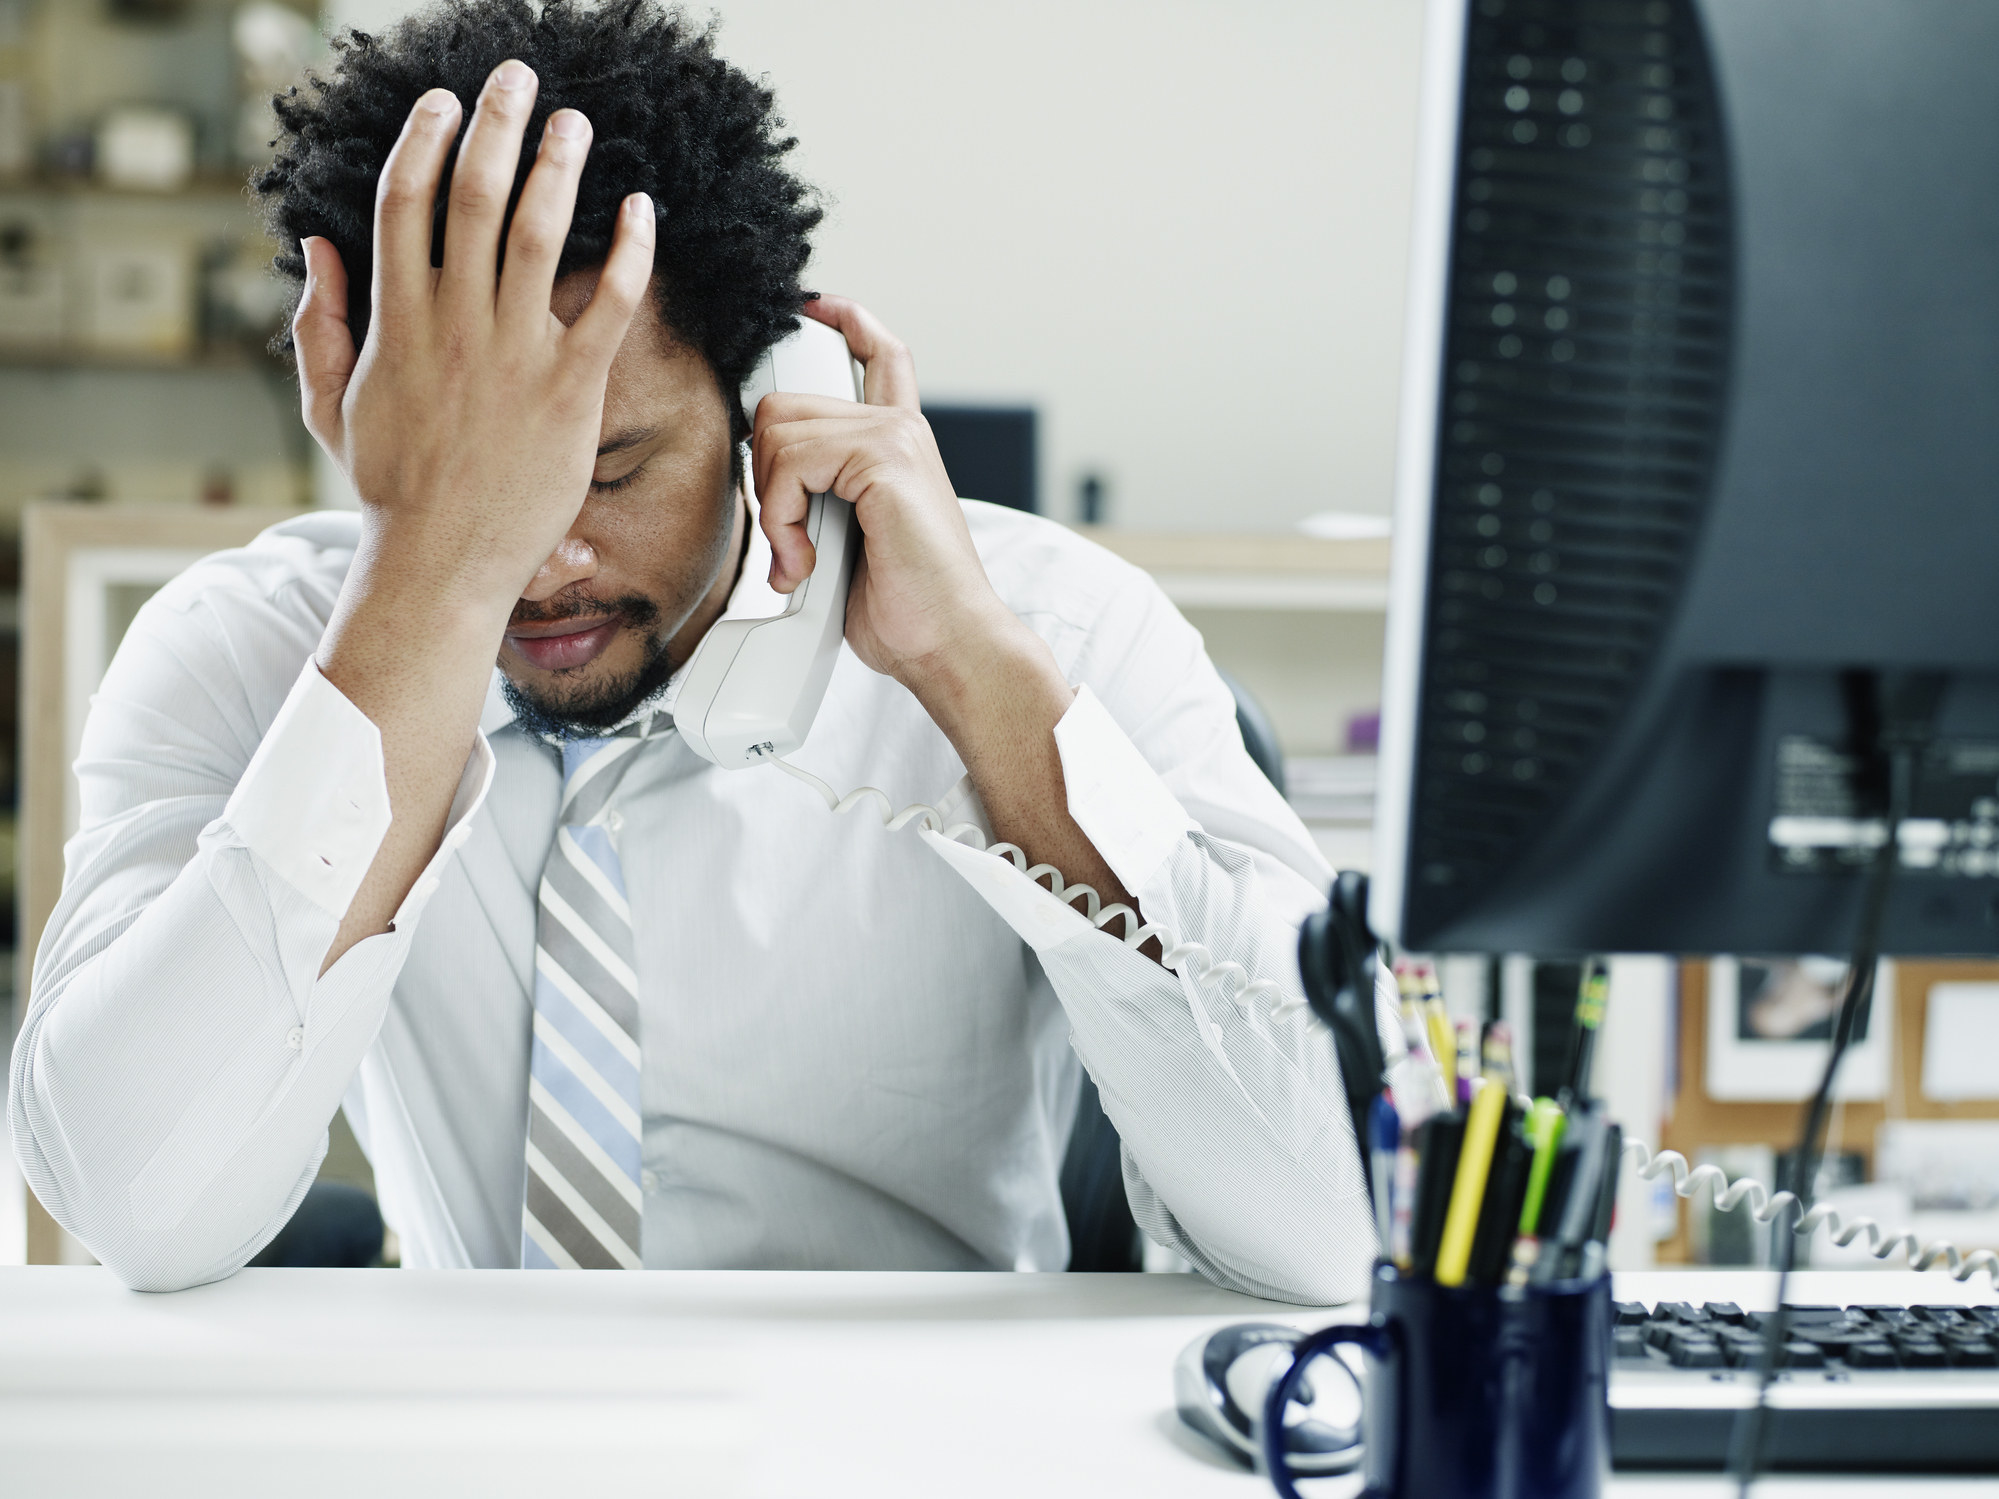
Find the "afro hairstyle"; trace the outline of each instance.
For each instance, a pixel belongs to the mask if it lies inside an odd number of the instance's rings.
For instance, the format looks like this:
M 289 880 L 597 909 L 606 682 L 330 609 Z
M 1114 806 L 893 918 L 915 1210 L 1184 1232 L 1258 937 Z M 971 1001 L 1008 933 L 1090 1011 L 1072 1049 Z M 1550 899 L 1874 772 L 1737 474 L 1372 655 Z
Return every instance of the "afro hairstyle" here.
M 504 60 L 517 57 L 537 73 L 540 89 L 525 134 L 513 196 L 526 181 L 548 115 L 573 107 L 590 118 L 594 136 L 557 274 L 603 263 L 620 203 L 630 192 L 649 192 L 658 218 L 653 280 L 664 325 L 704 357 L 730 400 L 732 435 L 739 444 L 749 433 L 736 393 L 761 353 L 789 331 L 808 294 L 799 283 L 822 212 L 811 190 L 784 166 L 796 139 L 783 135 L 772 91 L 715 55 L 712 24 L 702 29 L 659 1 L 447 0 L 375 36 L 356 30 L 337 38 L 330 76 L 313 75 L 272 101 L 281 129 L 276 158 L 251 182 L 280 251 L 273 267 L 301 293 L 305 270 L 300 239 L 320 235 L 337 247 L 348 274 L 350 327 L 358 347 L 368 328 L 375 196 L 380 173 L 417 99 L 432 87 L 451 89 L 465 108 L 460 138 L 489 74 Z M 440 264 L 450 171 L 448 161 L 433 220 L 433 264 Z

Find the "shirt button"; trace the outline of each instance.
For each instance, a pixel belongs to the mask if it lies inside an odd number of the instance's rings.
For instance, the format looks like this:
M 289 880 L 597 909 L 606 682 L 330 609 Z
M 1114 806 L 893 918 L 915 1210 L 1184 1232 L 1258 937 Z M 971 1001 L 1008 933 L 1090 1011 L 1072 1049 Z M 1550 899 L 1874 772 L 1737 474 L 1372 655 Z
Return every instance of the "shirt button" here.
M 641 1184 L 643 1189 L 649 1191 L 657 1190 L 659 1183 L 658 1174 L 649 1168 L 641 1170 Z
M 304 1035 L 303 1027 L 295 1027 L 287 1033 L 286 1043 L 289 1048 L 295 1050 L 302 1050 Z
M 616 811 L 612 811 L 606 816 L 604 825 L 609 832 L 616 834 L 621 832 L 624 824 L 622 814 Z

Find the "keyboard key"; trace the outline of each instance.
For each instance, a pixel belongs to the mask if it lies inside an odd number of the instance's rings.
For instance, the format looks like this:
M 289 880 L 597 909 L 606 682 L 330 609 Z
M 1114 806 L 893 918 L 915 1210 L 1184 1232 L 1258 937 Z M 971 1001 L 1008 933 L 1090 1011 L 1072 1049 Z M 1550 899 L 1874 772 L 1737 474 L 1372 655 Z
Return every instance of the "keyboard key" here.
M 1805 1327 L 1845 1324 L 1851 1320 L 1845 1308 L 1827 1306 L 1789 1306 L 1786 1321 L 1787 1328 L 1792 1331 Z M 1774 1314 L 1766 1312 L 1745 1314 L 1745 1322 L 1752 1327 L 1767 1327 L 1774 1319 Z
M 1879 1334 L 1876 1330 L 1863 1326 L 1858 1327 L 1842 1324 L 1828 1327 L 1807 1327 L 1794 1330 L 1792 1336 L 1793 1340 L 1806 1342 L 1825 1349 L 1829 1355 L 1836 1356 L 1836 1352 L 1857 1343 L 1874 1341 L 1878 1340 Z
M 1616 1358 L 1624 1360 L 1644 1360 L 1649 1357 L 1643 1331 L 1636 1327 L 1621 1327 L 1614 1330 L 1614 1352 Z
M 1825 1367 L 1826 1355 L 1816 1346 L 1809 1342 L 1794 1341 L 1785 1344 L 1777 1361 L 1781 1367 L 1800 1369 L 1817 1369 Z
M 1703 1309 L 1710 1320 L 1740 1326 L 1747 1318 L 1738 1304 L 1731 1302 L 1709 1302 L 1704 1304 Z
M 1867 1306 L 1851 1308 L 1851 1312 L 1864 1314 L 1872 1325 L 1885 1329 L 1897 1329 L 1918 1325 L 1920 1321 L 1908 1308 L 1899 1306 Z
M 1670 1361 L 1676 1368 L 1709 1369 L 1725 1367 L 1726 1361 L 1719 1343 L 1711 1338 L 1683 1338 L 1676 1340 L 1669 1353 Z
M 1759 1367 L 1763 1351 L 1763 1341 L 1752 1334 L 1746 1339 L 1717 1340 L 1726 1360 L 1732 1367 L 1748 1369 Z
M 1951 1366 L 1958 1367 L 1989 1368 L 1999 1367 L 1999 1351 L 1995 1351 L 1989 1340 L 1954 1337 L 1947 1337 L 1941 1341 Z
M 1928 1325 L 1938 1330 L 1953 1330 L 1965 1325 L 1968 1320 L 1959 1309 L 1947 1307 L 1932 1307 L 1926 1306 L 1913 1309 L 1918 1315 L 1923 1317 Z
M 1650 1315 L 1643 1303 L 1633 1302 L 1613 1302 L 1615 1325 L 1623 1326 L 1646 1323 Z
M 1674 1321 L 1690 1325 L 1702 1324 L 1710 1319 L 1704 1310 L 1686 1302 L 1663 1302 L 1658 1305 L 1654 1316 L 1661 1319 L 1670 1317 Z
M 1685 1330 L 1680 1325 L 1666 1321 L 1654 1321 L 1646 1324 L 1643 1329 L 1643 1337 L 1646 1343 L 1654 1347 L 1665 1349 L 1674 1338 Z
M 1970 1307 L 1966 1309 L 1970 1315 L 1983 1322 L 1990 1328 L 1999 1331 L 1999 1305 Z
M 1896 1340 L 1896 1347 L 1904 1368 L 1941 1368 L 1947 1366 L 1948 1360 L 1942 1345 L 1934 1340 L 1906 1338 Z
M 1858 1343 L 1850 1346 L 1845 1351 L 1845 1362 L 1854 1369 L 1892 1369 L 1898 1367 L 1899 1361 L 1894 1347 L 1884 1341 Z

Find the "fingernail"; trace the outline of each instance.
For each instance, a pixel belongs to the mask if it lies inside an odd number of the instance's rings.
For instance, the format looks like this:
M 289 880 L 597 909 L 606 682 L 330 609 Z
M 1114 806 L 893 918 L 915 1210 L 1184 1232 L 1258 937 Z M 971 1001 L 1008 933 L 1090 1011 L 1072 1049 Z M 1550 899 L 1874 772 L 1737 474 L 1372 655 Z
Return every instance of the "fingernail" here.
M 634 229 L 642 240 L 651 241 L 655 228 L 655 214 L 653 202 L 648 194 L 641 192 L 630 195 L 626 202 L 626 210 L 632 219 Z
M 563 110 L 552 115 L 548 122 L 548 129 L 553 135 L 571 140 L 579 140 L 587 137 L 590 132 L 589 121 L 581 114 L 573 110 Z
M 517 60 L 507 60 L 494 73 L 494 80 L 499 88 L 511 90 L 525 89 L 535 82 L 535 74 L 528 66 Z
M 417 108 L 425 114 L 437 117 L 443 117 L 455 112 L 458 107 L 458 100 L 451 91 L 441 88 L 433 88 L 420 97 Z

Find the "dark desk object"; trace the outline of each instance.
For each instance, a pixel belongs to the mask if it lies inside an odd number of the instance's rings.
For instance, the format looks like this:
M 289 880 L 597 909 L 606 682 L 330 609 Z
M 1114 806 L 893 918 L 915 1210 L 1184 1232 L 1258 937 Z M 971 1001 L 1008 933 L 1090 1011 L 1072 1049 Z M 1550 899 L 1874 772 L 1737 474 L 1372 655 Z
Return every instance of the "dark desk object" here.
M 956 493 L 961 497 L 977 499 L 1032 513 L 1039 511 L 1037 485 L 1037 413 L 1033 407 L 926 405 L 923 410 Z

